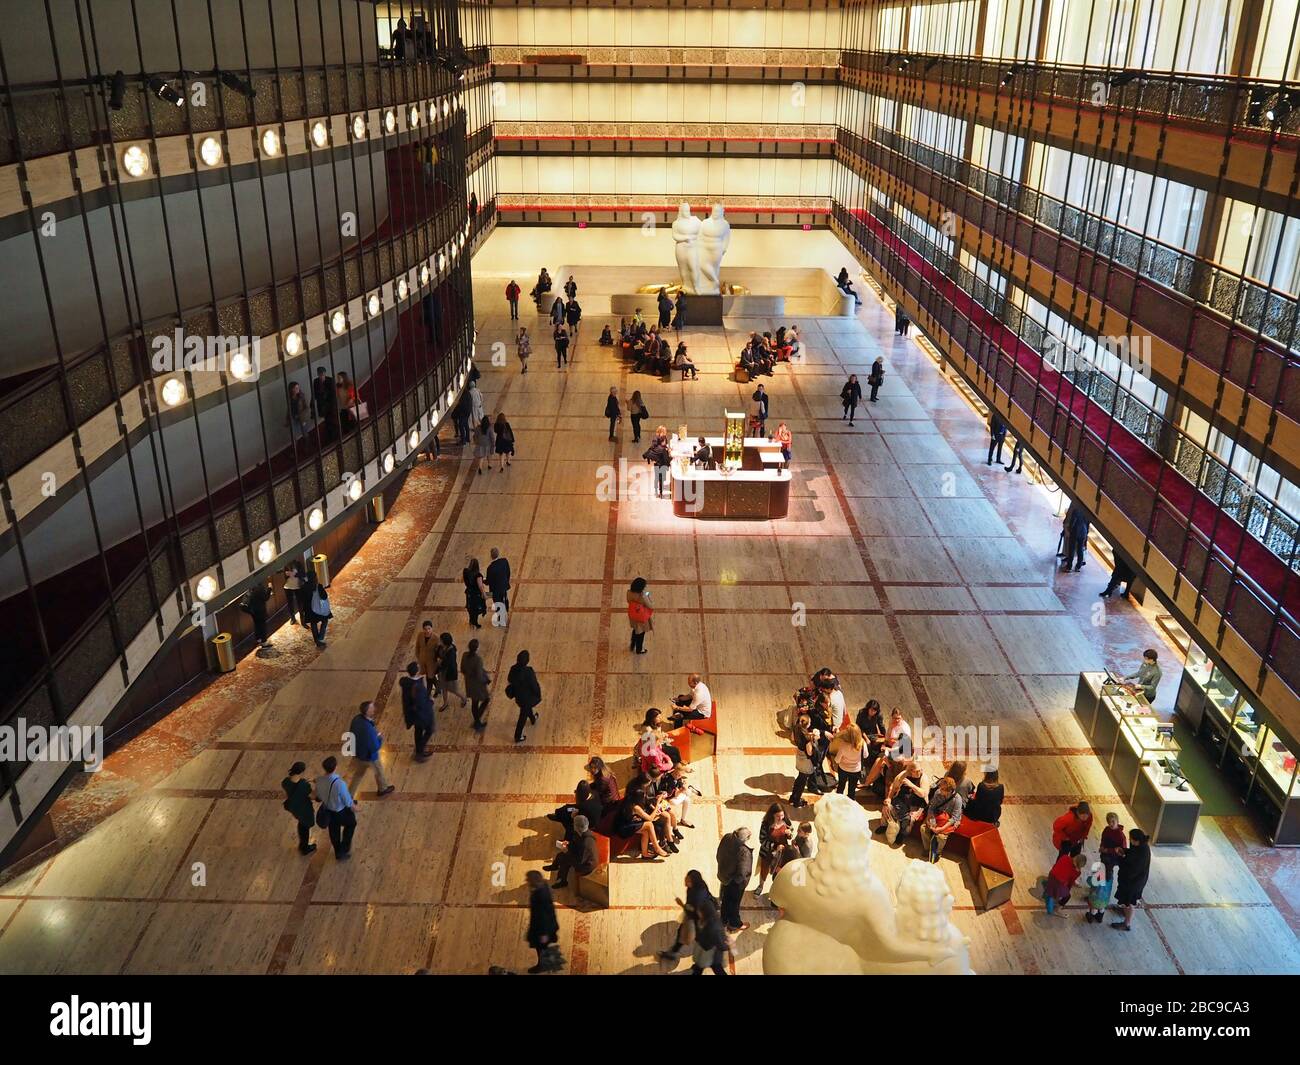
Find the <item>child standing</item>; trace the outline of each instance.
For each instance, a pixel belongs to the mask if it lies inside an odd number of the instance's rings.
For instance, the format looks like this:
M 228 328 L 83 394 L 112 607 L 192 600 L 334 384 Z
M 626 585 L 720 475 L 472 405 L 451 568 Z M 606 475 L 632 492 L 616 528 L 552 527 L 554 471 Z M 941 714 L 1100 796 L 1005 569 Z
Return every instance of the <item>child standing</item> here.
M 1090 923 L 1101 923 L 1111 896 L 1113 867 L 1107 868 L 1102 861 L 1093 863 L 1085 880 L 1088 892 L 1086 920 Z
M 1116 867 L 1122 858 L 1125 847 L 1126 837 L 1124 826 L 1120 824 L 1118 815 L 1113 811 L 1106 814 L 1106 826 L 1101 835 L 1100 844 L 1100 859 L 1104 866 L 1107 879 L 1113 880 Z
M 1064 916 L 1063 910 L 1070 899 L 1070 892 L 1087 862 L 1081 853 L 1073 856 L 1066 854 L 1059 855 L 1047 878 L 1044 890 L 1044 898 L 1048 915 Z

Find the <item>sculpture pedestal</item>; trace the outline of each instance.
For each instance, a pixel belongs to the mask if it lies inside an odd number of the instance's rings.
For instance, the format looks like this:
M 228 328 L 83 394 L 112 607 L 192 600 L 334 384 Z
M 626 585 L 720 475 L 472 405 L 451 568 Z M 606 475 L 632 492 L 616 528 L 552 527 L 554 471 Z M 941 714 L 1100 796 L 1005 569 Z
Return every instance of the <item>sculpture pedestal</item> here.
M 723 326 L 723 296 L 719 295 L 684 295 L 686 328 L 712 326 Z

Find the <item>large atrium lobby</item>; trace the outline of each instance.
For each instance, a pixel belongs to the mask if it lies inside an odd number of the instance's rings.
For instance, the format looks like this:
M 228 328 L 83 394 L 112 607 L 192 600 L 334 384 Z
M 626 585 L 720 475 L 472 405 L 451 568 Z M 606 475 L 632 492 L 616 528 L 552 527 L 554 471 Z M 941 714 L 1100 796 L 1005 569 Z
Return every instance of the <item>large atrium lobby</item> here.
M 0 29 L 9 129 L 0 140 L 7 348 L 2 369 L 0 973 L 15 975 L 926 974 L 1225 977 L 1300 973 L 1300 268 L 1300 37 L 1291 0 L 861 0 L 439 3 L 279 0 L 54 0 L 14 7 Z

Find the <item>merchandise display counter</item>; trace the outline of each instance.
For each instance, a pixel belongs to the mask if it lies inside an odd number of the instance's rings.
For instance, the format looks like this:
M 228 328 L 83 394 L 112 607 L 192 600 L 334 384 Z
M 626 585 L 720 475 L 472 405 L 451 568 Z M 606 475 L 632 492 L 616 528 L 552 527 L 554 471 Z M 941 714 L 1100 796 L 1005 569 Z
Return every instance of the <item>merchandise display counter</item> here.
M 693 465 L 692 457 L 698 444 L 697 439 L 688 435 L 671 441 L 673 514 L 678 517 L 762 520 L 787 517 L 791 482 L 790 470 L 786 469 L 779 445 L 764 438 L 745 437 L 741 443 L 738 468 L 725 469 L 727 441 L 720 437 L 706 437 L 705 441 L 713 453 L 713 459 L 708 467 Z
M 1111 680 L 1105 673 L 1081 673 L 1076 695 L 1075 714 L 1096 755 L 1106 768 L 1117 792 L 1130 807 L 1140 827 L 1149 834 L 1154 844 L 1176 845 L 1192 843 L 1201 809 L 1201 799 L 1180 773 L 1177 757 L 1180 749 L 1172 734 L 1174 726 L 1160 721 L 1142 694 L 1132 695 Z

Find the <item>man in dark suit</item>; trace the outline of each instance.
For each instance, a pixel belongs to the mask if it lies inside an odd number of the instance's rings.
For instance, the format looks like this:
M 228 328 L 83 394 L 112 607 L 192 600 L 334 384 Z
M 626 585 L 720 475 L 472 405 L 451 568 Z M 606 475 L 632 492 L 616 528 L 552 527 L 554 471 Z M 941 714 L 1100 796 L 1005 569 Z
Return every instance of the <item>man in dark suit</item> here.
M 332 437 L 337 428 L 337 393 L 335 383 L 324 366 L 317 368 L 317 376 L 313 384 L 313 401 L 314 413 L 323 425 L 327 437 Z
M 511 569 L 508 560 L 501 556 L 498 548 L 492 547 L 490 553 L 491 560 L 487 567 L 485 574 L 485 580 L 493 600 L 494 604 L 499 604 L 502 615 L 509 609 L 508 593 L 510 588 Z M 494 610 L 494 624 L 496 615 Z
M 414 728 L 415 761 L 424 762 L 429 756 L 425 746 L 436 729 L 436 719 L 427 677 L 422 674 L 418 662 L 411 662 L 406 669 L 406 675 L 400 679 L 403 714 L 407 728 Z
M 573 829 L 571 837 L 558 844 L 559 849 L 554 864 L 545 868 L 558 871 L 558 878 L 551 886 L 557 888 L 567 886 L 569 872 L 574 869 L 581 875 L 590 875 L 595 869 L 597 862 L 597 852 L 595 836 L 591 830 L 588 817 L 578 814 L 573 817 Z

